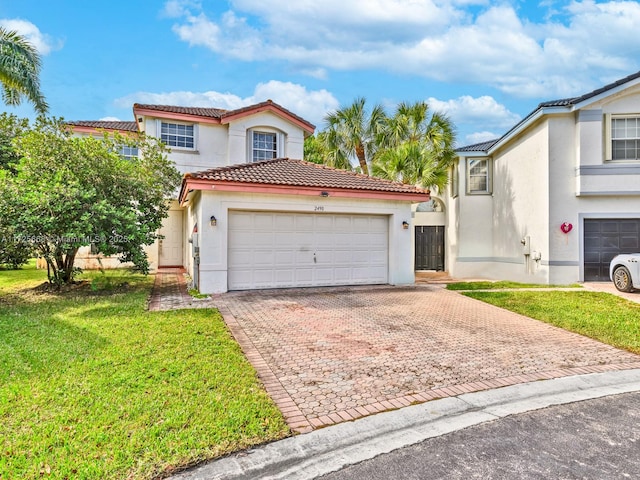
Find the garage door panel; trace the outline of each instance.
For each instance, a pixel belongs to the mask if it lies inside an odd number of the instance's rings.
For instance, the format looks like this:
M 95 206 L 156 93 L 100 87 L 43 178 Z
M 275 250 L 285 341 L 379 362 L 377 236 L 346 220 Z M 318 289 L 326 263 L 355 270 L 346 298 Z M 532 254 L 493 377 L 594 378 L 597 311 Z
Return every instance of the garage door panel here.
M 620 248 L 627 250 L 634 250 L 634 254 L 638 249 L 640 241 L 638 235 L 634 236 L 622 236 L 620 239 Z
M 229 216 L 229 227 L 238 230 L 253 230 L 254 226 L 253 217 L 250 213 L 236 213 L 233 217 Z
M 312 214 L 264 212 L 230 212 L 229 219 L 228 289 L 243 289 L 383 283 L 388 282 L 388 220 L 385 216 Z
M 623 253 L 634 253 L 638 251 L 640 246 L 640 219 L 584 219 L 584 256 L 584 281 L 609 281 L 609 268 L 611 260 L 617 255 Z
M 276 244 L 275 239 L 275 233 L 270 233 L 254 232 L 250 234 L 253 241 L 253 245 L 259 245 L 270 246 Z
M 280 269 L 275 272 L 276 283 L 285 284 L 289 284 L 293 285 L 295 278 L 295 273 L 293 269 Z
M 238 267 L 246 267 L 250 266 L 253 262 L 253 252 L 245 250 L 238 249 L 234 249 L 229 251 L 228 259 L 229 263 L 237 266 Z
M 266 229 L 270 231 L 273 231 L 274 224 L 274 220 L 272 216 L 265 216 L 252 214 L 254 215 L 251 215 L 253 223 L 253 229 L 257 231 L 261 230 Z
M 272 250 L 266 250 L 262 249 L 254 252 L 253 251 L 252 262 L 257 268 L 266 267 L 271 267 L 276 264 L 275 259 L 277 253 Z
M 334 217 L 326 217 L 322 220 L 330 221 L 334 224 L 336 231 L 345 231 L 349 232 L 351 231 L 355 231 L 353 224 L 356 221 L 350 216 L 336 216 Z
M 289 215 L 281 214 L 273 217 L 273 222 L 276 230 L 287 231 L 291 231 L 295 230 L 296 226 L 296 217 L 293 215 Z
M 334 280 L 334 268 L 324 268 L 320 267 L 315 270 L 315 282 L 327 283 L 331 284 Z
M 296 265 L 295 259 L 289 251 L 277 251 L 274 255 L 274 265 L 283 266 L 288 266 L 290 267 Z
M 372 247 L 378 247 L 387 249 L 386 248 L 388 238 L 386 235 L 382 234 L 373 234 L 368 237 L 369 243 Z

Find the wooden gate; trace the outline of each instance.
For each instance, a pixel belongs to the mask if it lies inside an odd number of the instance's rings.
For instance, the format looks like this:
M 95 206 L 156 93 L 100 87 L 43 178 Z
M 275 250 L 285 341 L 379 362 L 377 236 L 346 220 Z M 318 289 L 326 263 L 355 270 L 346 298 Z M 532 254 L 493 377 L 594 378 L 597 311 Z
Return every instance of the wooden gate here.
M 445 249 L 444 236 L 444 226 L 415 226 L 415 270 L 429 270 L 444 271 L 444 253 Z

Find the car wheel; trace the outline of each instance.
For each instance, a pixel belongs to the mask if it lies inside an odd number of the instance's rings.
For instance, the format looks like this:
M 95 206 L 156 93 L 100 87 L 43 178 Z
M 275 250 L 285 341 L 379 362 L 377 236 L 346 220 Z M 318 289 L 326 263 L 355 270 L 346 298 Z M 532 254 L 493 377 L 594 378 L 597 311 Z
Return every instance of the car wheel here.
M 615 286 L 619 291 L 624 292 L 631 292 L 633 289 L 631 276 L 629 270 L 623 266 L 619 266 L 614 270 L 613 275 L 613 281 Z

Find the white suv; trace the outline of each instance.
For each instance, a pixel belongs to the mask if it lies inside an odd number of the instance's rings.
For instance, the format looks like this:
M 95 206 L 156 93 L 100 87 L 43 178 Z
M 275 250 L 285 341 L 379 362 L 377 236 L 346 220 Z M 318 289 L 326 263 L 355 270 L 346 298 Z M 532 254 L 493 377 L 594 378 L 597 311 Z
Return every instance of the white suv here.
M 617 289 L 623 292 L 630 292 L 636 289 L 640 289 L 640 253 L 635 253 L 633 254 L 620 254 L 613 258 L 610 265 L 610 277 Z

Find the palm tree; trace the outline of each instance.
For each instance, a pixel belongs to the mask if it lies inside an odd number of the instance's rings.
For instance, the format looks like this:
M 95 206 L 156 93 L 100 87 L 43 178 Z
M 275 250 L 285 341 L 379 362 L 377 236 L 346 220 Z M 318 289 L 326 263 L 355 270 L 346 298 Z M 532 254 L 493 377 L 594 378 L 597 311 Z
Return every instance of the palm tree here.
M 35 47 L 15 31 L 8 31 L 0 26 L 0 82 L 2 86 L 2 97 L 5 104 L 13 106 L 19 105 L 25 96 L 34 106 L 36 111 L 40 114 L 46 114 L 48 106 L 40 90 L 40 82 L 39 77 L 41 66 L 41 59 Z
M 447 184 L 448 170 L 455 158 L 453 146 L 455 142 L 455 133 L 453 125 L 447 117 L 439 113 L 430 114 L 427 102 L 417 102 L 412 104 L 400 103 L 392 117 L 387 118 L 380 142 L 380 149 L 373 163 L 374 176 L 429 188 L 435 187 L 442 189 Z
M 327 115 L 325 119 L 327 126 L 324 137 L 325 145 L 331 157 L 329 161 L 337 166 L 344 165 L 350 168 L 349 159 L 356 158 L 363 174 L 369 174 L 369 166 L 377 151 L 380 137 L 382 133 L 386 119 L 386 115 L 383 108 L 379 105 L 374 106 L 371 111 L 367 111 L 365 98 L 359 97 L 351 105 L 340 109 Z

